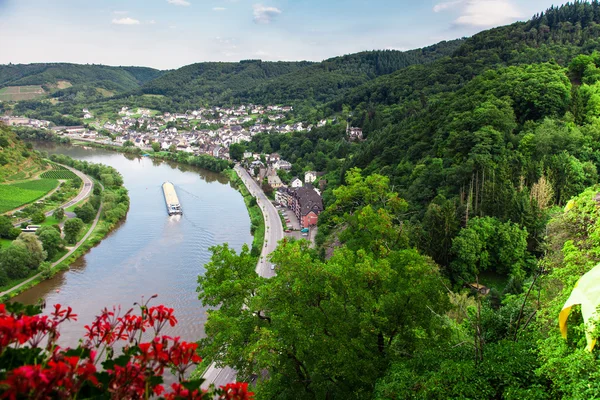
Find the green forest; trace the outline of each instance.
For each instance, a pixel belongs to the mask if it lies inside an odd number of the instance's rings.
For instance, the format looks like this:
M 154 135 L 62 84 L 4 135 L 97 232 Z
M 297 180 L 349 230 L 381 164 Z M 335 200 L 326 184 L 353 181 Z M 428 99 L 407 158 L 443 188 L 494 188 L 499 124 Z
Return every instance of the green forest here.
M 325 209 L 319 219 L 318 248 L 312 249 L 303 241 L 284 240 L 271 259 L 277 266 L 277 277 L 266 279 L 256 276 L 249 248 L 237 253 L 226 245 L 213 248 L 213 257 L 199 283 L 200 300 L 206 305 L 220 308 L 210 312 L 202 345 L 207 358 L 235 367 L 241 380 L 258 376 L 257 398 L 490 399 L 600 399 L 598 352 L 586 350 L 586 332 L 597 338 L 597 329 L 585 323 L 577 306 L 568 318 L 566 339 L 561 336 L 557 317 L 579 278 L 599 263 L 600 164 L 600 4 L 595 0 L 554 7 L 525 22 L 485 31 L 463 41 L 453 54 L 424 65 L 415 65 L 372 79 L 309 111 L 314 118 L 337 117 L 339 122 L 305 133 L 257 135 L 246 149 L 256 152 L 276 152 L 294 164 L 291 175 L 300 175 L 309 169 L 326 172 Z M 346 118 L 351 125 L 364 128 L 365 142 L 349 142 L 345 136 Z
M 266 62 L 259 60 L 243 60 L 238 63 L 210 62 L 192 64 L 173 71 L 158 71 L 147 68 L 124 67 L 84 66 L 68 64 L 39 64 L 7 66 L 0 66 L 0 77 L 6 75 L 5 81 L 0 81 L 0 87 L 21 84 L 43 84 L 50 92 L 49 96 L 59 103 L 51 103 L 44 99 L 17 102 L 13 112 L 35 118 L 49 120 L 60 125 L 80 125 L 79 117 L 83 107 L 99 111 L 119 109 L 123 106 L 134 107 L 146 107 L 166 112 L 183 112 L 204 105 L 220 105 L 249 103 L 278 104 L 292 104 L 300 108 L 302 116 L 311 114 L 315 107 L 326 102 L 332 102 L 342 94 L 376 78 L 415 64 L 426 64 L 450 55 L 458 49 L 463 40 L 459 39 L 405 52 L 389 50 L 363 52 L 329 59 L 319 63 L 307 62 Z M 70 87 L 59 89 L 51 87 L 59 80 L 66 80 L 72 83 Z

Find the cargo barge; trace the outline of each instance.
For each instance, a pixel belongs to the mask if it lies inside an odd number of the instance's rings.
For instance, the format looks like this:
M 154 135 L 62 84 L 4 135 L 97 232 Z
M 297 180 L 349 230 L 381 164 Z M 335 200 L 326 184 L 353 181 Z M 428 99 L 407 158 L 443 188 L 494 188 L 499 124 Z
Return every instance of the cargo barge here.
M 168 213 L 170 215 L 182 215 L 182 210 L 173 184 L 169 182 L 165 182 L 162 186 L 166 204 Z

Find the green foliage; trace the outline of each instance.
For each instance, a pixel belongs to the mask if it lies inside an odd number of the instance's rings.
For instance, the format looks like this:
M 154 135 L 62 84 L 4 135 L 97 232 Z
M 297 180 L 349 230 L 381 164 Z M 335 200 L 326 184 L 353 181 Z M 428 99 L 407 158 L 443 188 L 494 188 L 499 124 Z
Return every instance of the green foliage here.
M 64 101 L 76 98 L 77 94 L 93 88 L 92 98 L 102 98 L 96 93 L 96 87 L 112 91 L 122 92 L 138 88 L 143 84 L 161 75 L 162 72 L 154 69 L 142 67 L 114 67 L 99 65 L 83 65 L 60 63 L 42 63 L 40 64 L 12 64 L 0 66 L 0 87 L 8 86 L 41 85 L 52 92 L 52 96 L 59 98 Z M 60 81 L 68 81 L 72 86 L 68 88 L 55 90 L 55 85 Z
M 47 253 L 47 259 L 49 260 L 53 259 L 56 254 L 63 248 L 63 241 L 61 237 L 60 232 L 52 227 L 48 226 L 43 226 L 37 230 L 35 234 L 37 235 L 43 246 L 44 251 Z
M 74 218 L 66 220 L 63 228 L 65 241 L 70 244 L 74 244 L 77 242 L 77 238 L 80 232 L 84 225 L 83 221 L 78 218 Z
M 77 218 L 81 219 L 85 224 L 89 223 L 95 218 L 96 214 L 96 212 L 89 202 L 80 207 L 76 207 L 74 210 L 75 214 L 76 214 Z
M 245 148 L 243 145 L 234 143 L 230 145 L 229 150 L 230 157 L 234 160 L 238 161 L 242 161 Z
M 455 281 L 463 283 L 473 283 L 476 276 L 485 271 L 492 270 L 497 273 L 505 275 L 509 274 L 521 280 L 526 274 L 530 256 L 527 252 L 527 231 L 510 222 L 503 223 L 492 217 L 478 217 L 469 220 L 466 228 L 461 230 L 452 243 L 452 252 L 455 257 L 451 265 L 451 272 Z
M 46 218 L 44 213 L 40 211 L 38 211 L 32 215 L 31 220 L 33 224 L 40 224 L 44 222 Z
M 353 395 L 364 397 L 372 388 L 373 382 L 384 370 L 396 348 L 411 352 L 422 337 L 440 324 L 433 312 L 443 312 L 447 305 L 439 272 L 433 263 L 412 250 L 397 251 L 377 260 L 362 251 L 340 250 L 327 262 L 320 261 L 315 253 L 308 250 L 306 241 L 282 244 L 271 259 L 277 266 L 277 275 L 270 279 L 259 278 L 254 272 L 255 263 L 246 246 L 239 255 L 225 245 L 213 248 L 213 256 L 204 276 L 199 278 L 200 297 L 205 305 L 220 305 L 218 309 L 211 311 L 206 327 L 207 338 L 201 342 L 212 359 L 224 362 L 235 367 L 240 376 L 249 376 L 265 369 L 269 370 L 270 379 L 258 382 L 263 397 L 272 397 L 274 392 L 289 398 L 294 392 L 324 398 L 330 396 L 344 398 Z M 422 283 L 417 287 L 411 284 L 416 279 Z
M 62 208 L 58 208 L 56 209 L 55 209 L 52 215 L 53 215 L 53 217 L 59 221 L 61 221 L 64 219 L 65 215 L 64 209 Z

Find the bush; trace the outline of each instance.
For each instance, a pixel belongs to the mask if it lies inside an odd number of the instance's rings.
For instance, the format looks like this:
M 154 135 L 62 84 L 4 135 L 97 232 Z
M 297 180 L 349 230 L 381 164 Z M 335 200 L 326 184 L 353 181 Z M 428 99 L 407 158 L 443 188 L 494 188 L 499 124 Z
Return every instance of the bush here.
M 53 213 L 53 217 L 57 219 L 58 221 L 62 221 L 64 219 L 65 213 L 63 208 L 56 208 Z
M 66 221 L 64 225 L 63 230 L 65 235 L 64 238 L 67 243 L 71 244 L 75 244 L 77 241 L 77 237 L 84 225 L 82 220 L 78 218 L 74 218 Z
M 46 217 L 44 213 L 40 211 L 39 211 L 37 212 L 36 212 L 32 215 L 31 220 L 33 224 L 40 224 L 44 222 L 46 218 Z
M 77 218 L 81 219 L 84 223 L 88 223 L 92 221 L 94 219 L 96 212 L 95 213 L 93 206 L 88 203 L 87 203 L 81 207 L 76 207 L 74 211 L 77 217 Z

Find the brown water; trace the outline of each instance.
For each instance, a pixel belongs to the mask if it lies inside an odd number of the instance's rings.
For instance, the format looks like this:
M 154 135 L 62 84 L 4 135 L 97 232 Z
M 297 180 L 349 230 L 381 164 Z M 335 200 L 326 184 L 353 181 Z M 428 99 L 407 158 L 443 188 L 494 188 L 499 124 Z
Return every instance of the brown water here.
M 241 195 L 230 186 L 227 178 L 222 175 L 184 165 L 155 161 L 148 158 L 137 158 L 109 151 L 71 146 L 43 145 L 34 145 L 39 150 L 67 155 L 73 158 L 112 166 L 122 174 L 131 200 L 131 206 L 127 218 L 99 244 L 73 264 L 70 270 L 55 276 L 13 299 L 30 305 L 43 298 L 50 307 L 55 304 L 70 305 L 79 316 L 78 321 L 63 326 L 61 330 L 61 345 L 75 346 L 84 333 L 83 326 L 91 321 L 104 306 L 120 305 L 126 310 L 143 298 L 159 294 L 152 304 L 164 304 L 175 309 L 179 324 L 165 333 L 190 341 L 203 337 L 203 328 L 207 313 L 196 296 L 197 276 L 204 272 L 203 265 L 210 260 L 209 247 L 226 242 L 238 251 L 244 243 L 251 244 L 250 221 Z M 167 180 L 174 184 L 184 212 L 183 216 L 168 217 L 161 186 Z

